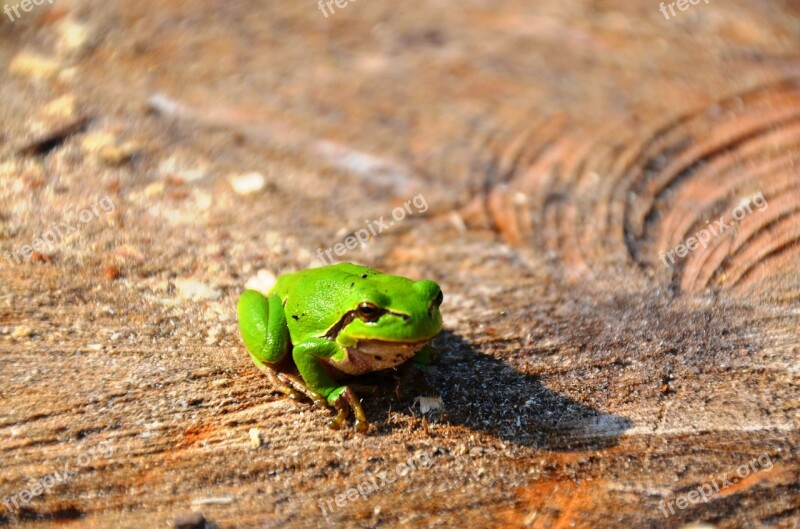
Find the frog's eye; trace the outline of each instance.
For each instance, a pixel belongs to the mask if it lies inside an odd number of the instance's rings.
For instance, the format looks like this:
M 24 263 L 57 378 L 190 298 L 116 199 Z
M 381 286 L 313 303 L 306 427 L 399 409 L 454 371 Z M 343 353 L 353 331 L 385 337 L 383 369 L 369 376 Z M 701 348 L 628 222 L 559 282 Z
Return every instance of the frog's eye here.
M 443 301 L 443 294 L 441 290 L 440 289 L 436 297 L 433 302 L 433 305 L 437 307 L 441 306 L 441 305 Z
M 358 317 L 362 320 L 366 322 L 374 322 L 379 319 L 383 312 L 380 308 L 371 303 L 367 302 L 362 302 L 358 307 L 356 311 Z

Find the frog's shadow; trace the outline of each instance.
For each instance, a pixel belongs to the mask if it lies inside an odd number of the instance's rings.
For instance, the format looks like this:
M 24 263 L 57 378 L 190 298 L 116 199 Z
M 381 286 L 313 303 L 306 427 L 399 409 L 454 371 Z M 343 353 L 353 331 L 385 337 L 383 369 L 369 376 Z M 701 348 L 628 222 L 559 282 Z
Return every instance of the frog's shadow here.
M 441 394 L 446 421 L 451 424 L 461 425 L 496 436 L 509 442 L 554 451 L 578 451 L 602 449 L 615 445 L 620 437 L 632 424 L 628 417 L 602 412 L 583 403 L 550 390 L 539 381 L 539 377 L 524 374 L 503 362 L 474 350 L 472 346 L 458 335 L 445 331 L 433 343 L 442 354 L 441 362 L 433 368 L 427 368 L 427 378 Z M 408 404 L 410 399 L 404 398 L 403 402 Z

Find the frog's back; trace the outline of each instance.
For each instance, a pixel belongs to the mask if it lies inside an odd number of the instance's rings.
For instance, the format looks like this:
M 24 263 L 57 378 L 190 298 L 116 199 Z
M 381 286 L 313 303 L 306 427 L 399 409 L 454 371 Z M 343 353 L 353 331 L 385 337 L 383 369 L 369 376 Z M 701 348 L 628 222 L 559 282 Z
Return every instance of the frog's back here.
M 306 270 L 280 276 L 272 292 L 281 298 L 286 312 L 288 325 L 293 341 L 301 340 L 309 336 L 322 336 L 341 319 L 345 312 L 357 304 L 358 298 L 352 287 L 361 279 L 381 273 L 368 268 L 348 263 L 342 263 L 334 265 Z
M 318 269 L 317 270 L 327 269 L 328 270 L 334 271 L 343 275 L 350 275 L 363 277 L 365 274 L 367 277 L 382 274 L 381 272 L 364 266 L 347 262 L 343 262 Z
M 272 290 L 284 301 L 290 292 L 297 289 L 307 291 L 306 294 L 327 292 L 331 293 L 344 285 L 349 277 L 359 277 L 364 278 L 382 274 L 378 271 L 364 266 L 346 262 L 321 267 L 308 269 L 292 273 L 281 275 Z

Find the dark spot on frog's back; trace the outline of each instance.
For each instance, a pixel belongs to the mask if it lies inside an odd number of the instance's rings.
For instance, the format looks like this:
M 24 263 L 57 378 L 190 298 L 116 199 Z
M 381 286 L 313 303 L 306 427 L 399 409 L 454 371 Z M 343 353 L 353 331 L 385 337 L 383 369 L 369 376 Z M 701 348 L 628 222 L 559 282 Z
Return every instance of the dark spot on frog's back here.
M 368 278 L 367 273 L 363 273 L 365 274 L 362 274 L 361 278 L 364 279 Z
M 295 315 L 292 315 L 292 317 L 295 321 L 299 321 L 299 316 Z
M 351 283 L 350 288 L 352 289 L 353 288 L 355 283 Z

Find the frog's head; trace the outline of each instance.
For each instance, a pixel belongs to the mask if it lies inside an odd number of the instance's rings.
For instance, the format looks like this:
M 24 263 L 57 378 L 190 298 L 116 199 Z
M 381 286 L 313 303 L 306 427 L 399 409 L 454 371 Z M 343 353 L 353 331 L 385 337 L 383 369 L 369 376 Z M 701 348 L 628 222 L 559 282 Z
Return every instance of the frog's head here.
M 412 281 L 406 278 L 379 273 L 361 275 L 351 282 L 349 297 L 350 309 L 347 317 L 342 320 L 339 332 L 343 338 L 359 341 L 364 340 L 373 340 L 402 343 L 415 343 L 429 340 L 439 333 L 443 324 L 439 307 L 443 300 L 443 294 L 438 284 L 429 280 Z

